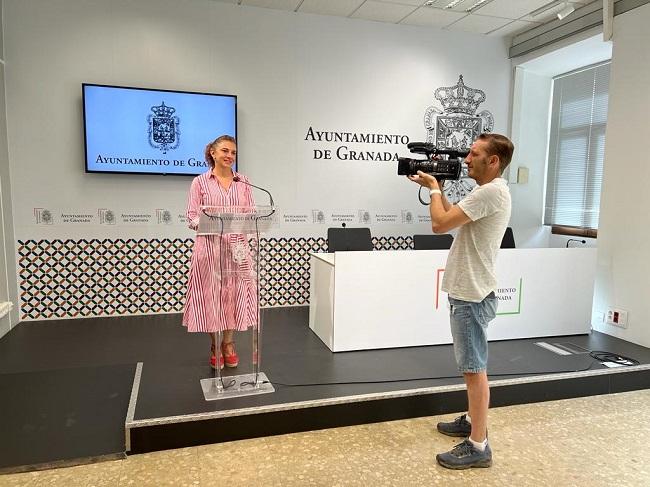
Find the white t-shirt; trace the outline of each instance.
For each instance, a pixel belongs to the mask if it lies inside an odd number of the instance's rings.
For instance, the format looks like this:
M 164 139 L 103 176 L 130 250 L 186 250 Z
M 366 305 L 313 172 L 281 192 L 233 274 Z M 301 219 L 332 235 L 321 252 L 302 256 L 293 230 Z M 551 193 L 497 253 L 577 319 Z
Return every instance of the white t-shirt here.
M 509 221 L 511 212 L 511 199 L 506 180 L 502 178 L 496 178 L 490 182 L 474 188 L 458 205 L 471 221 L 461 226 L 450 250 L 442 283 L 442 290 L 446 292 L 453 298 L 470 302 L 480 302 L 491 292 L 496 290 L 497 282 L 495 271 L 496 256 Z

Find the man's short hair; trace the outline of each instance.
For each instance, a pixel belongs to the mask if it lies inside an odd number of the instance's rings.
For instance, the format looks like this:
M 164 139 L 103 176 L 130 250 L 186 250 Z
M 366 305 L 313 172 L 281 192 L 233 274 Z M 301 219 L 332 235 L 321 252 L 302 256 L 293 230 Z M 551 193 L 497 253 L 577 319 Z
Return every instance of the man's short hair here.
M 511 161 L 514 150 L 514 146 L 510 139 L 504 135 L 493 133 L 482 133 L 478 138 L 479 140 L 483 140 L 487 142 L 488 151 L 488 155 L 495 155 L 499 157 L 500 169 L 500 174 L 504 174 L 503 173 Z

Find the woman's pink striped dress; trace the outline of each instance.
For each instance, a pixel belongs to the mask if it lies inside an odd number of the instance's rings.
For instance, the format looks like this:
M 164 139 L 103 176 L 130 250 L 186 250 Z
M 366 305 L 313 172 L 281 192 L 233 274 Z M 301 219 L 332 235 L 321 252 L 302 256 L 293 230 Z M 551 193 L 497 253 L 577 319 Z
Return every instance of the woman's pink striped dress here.
M 244 330 L 257 324 L 257 285 L 247 239 L 242 234 L 225 234 L 212 236 L 196 235 L 191 259 L 183 321 L 189 332 L 214 332 L 229 329 Z M 201 205 L 214 206 L 254 206 L 251 187 L 241 182 L 233 182 L 227 191 L 219 184 L 217 179 L 210 171 L 195 178 L 192 182 L 189 195 L 187 214 L 190 228 L 194 229 L 198 227 L 200 209 Z M 241 181 L 248 182 L 247 177 L 234 173 Z

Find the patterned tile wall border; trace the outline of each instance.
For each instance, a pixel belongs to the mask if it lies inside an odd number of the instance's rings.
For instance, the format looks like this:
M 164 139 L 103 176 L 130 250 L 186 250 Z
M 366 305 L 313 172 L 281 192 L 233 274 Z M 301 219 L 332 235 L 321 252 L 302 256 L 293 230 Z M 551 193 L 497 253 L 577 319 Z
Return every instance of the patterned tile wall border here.
M 189 239 L 81 239 L 77 240 L 26 240 L 18 242 L 18 263 L 21 319 L 27 321 L 33 320 L 182 312 L 186 282 L 193 242 Z M 263 238 L 260 246 L 261 290 L 261 303 L 264 307 L 309 305 L 309 253 L 327 251 L 327 240 L 321 237 Z M 374 250 L 412 250 L 412 237 L 408 236 L 373 237 Z

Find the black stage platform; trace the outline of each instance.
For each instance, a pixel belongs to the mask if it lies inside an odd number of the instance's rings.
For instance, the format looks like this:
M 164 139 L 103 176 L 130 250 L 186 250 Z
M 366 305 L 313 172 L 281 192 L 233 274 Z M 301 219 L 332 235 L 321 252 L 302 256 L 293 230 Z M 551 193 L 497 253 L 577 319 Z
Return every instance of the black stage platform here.
M 308 307 L 264 309 L 263 351 L 261 368 L 276 389 L 275 393 L 205 402 L 199 381 L 214 375 L 208 364 L 209 340 L 204 334 L 188 334 L 180 324 L 180 315 L 156 315 L 21 323 L 0 341 L 0 430 L 0 472 L 11 472 L 96 461 L 136 453 L 268 435 L 463 411 L 466 407 L 464 386 L 455 366 L 451 345 L 333 353 L 308 329 Z M 489 375 L 492 387 L 491 407 L 650 388 L 650 350 L 594 331 L 588 335 L 491 342 Z M 551 344 L 568 344 L 574 349 L 605 350 L 637 359 L 641 366 L 607 369 L 584 352 L 560 355 L 534 344 L 541 341 Z M 249 332 L 236 336 L 242 364 L 233 372 L 226 369 L 223 375 L 251 373 Z

